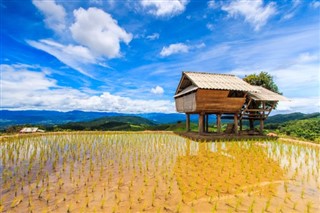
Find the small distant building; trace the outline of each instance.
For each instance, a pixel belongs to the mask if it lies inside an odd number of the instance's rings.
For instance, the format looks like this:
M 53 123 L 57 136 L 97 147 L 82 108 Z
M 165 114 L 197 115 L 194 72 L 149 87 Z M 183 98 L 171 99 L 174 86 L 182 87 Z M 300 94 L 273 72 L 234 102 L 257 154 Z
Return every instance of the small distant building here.
M 40 129 L 37 127 L 24 127 L 21 131 L 20 129 L 20 133 L 32 133 L 39 132 L 41 133 L 46 132 L 44 130 Z
M 247 119 L 251 121 L 258 120 L 260 121 L 260 134 L 263 131 L 264 121 L 268 116 L 276 104 L 281 100 L 287 100 L 285 97 L 259 86 L 253 86 L 234 75 L 224 74 L 219 74 L 199 72 L 183 72 L 174 97 L 177 111 L 180 112 L 186 113 L 186 127 L 187 131 L 190 131 L 190 114 L 199 114 L 199 133 L 203 133 L 208 132 L 208 115 L 215 114 L 217 118 L 217 132 L 221 133 L 221 117 L 223 114 L 225 118 L 234 118 L 233 133 L 238 134 L 238 126 L 242 131 L 242 120 Z

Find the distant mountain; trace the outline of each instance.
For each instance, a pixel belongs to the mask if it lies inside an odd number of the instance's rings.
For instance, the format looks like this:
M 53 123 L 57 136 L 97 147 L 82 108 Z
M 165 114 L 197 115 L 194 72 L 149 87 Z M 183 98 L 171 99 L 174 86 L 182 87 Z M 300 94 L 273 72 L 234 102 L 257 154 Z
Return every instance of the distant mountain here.
M 0 129 L 4 129 L 13 125 L 22 125 L 26 124 L 37 125 L 41 125 L 45 126 L 66 124 L 69 123 L 90 121 L 90 123 L 94 122 L 93 126 L 102 124 L 107 120 L 110 122 L 117 122 L 134 125 L 134 122 L 130 121 L 130 117 L 134 117 L 135 122 L 137 122 L 137 117 L 147 119 L 150 123 L 141 120 L 137 123 L 140 125 L 147 125 L 152 126 L 152 124 L 173 124 L 180 121 L 185 122 L 185 115 L 178 113 L 154 113 L 132 114 L 127 114 L 112 112 L 95 112 L 73 111 L 66 112 L 38 110 L 13 111 L 7 110 L 0 110 Z M 269 117 L 265 122 L 267 126 L 269 124 L 276 127 L 280 124 L 288 121 L 312 118 L 320 115 L 320 113 L 305 114 L 301 113 L 293 113 L 289 114 L 280 114 Z M 198 122 L 198 115 L 191 115 L 191 122 Z M 209 119 L 209 123 L 215 122 L 215 115 L 211 115 Z
M 276 123 L 281 124 L 279 123 L 284 123 L 289 121 L 300 120 L 306 119 L 319 117 L 320 115 L 320 113 L 302 114 L 304 113 L 296 112 L 298 113 L 283 114 L 279 114 L 272 116 L 268 117 L 268 118 L 265 122 L 265 124 Z
M 133 114 L 129 114 L 110 112 L 95 112 L 73 111 L 66 112 L 39 110 L 28 110 L 20 111 L 0 110 L 0 129 L 3 129 L 13 125 L 33 124 L 44 125 L 48 125 L 65 124 L 69 122 L 76 122 L 89 121 L 100 118 L 104 117 L 125 116 L 138 116 L 149 120 L 156 124 L 173 123 L 185 120 L 185 115 L 177 113 L 153 113 Z M 191 116 L 191 121 L 196 121 L 198 117 L 194 116 Z
M 144 130 L 149 127 L 153 126 L 157 125 L 156 124 L 149 120 L 141 117 L 135 116 L 107 116 L 109 117 L 104 117 L 96 119 L 90 121 L 78 122 L 71 122 L 64 124 L 59 125 L 55 128 L 63 129 L 80 130 L 124 130 L 131 131 L 140 130 Z

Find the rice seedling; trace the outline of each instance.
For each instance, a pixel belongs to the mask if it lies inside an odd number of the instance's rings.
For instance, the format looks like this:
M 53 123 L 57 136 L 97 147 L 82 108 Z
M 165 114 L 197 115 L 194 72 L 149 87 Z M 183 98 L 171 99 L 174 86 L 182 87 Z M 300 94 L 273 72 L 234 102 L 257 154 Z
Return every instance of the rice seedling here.
M 217 203 L 233 205 L 226 211 L 237 211 L 246 206 L 255 210 L 261 205 L 264 211 L 271 210 L 294 209 L 299 205 L 290 199 L 302 196 L 304 203 L 310 202 L 315 203 L 320 190 L 319 178 L 319 150 L 299 145 L 294 145 L 277 142 L 264 142 L 265 146 L 257 146 L 255 141 L 237 142 L 198 143 L 167 133 L 103 133 L 80 134 L 69 133 L 62 135 L 49 134 L 41 137 L 23 137 L 16 139 L 9 139 L 0 144 L 1 148 L 1 159 L 0 163 L 1 207 L 4 211 L 18 212 L 18 208 L 9 208 L 14 199 L 4 201 L 3 196 L 12 198 L 22 196 L 26 197 L 27 202 L 21 202 L 18 206 L 34 212 L 40 212 L 47 209 L 54 209 L 61 212 L 73 211 L 71 204 L 77 205 L 78 211 L 82 212 L 102 209 L 107 212 L 128 210 L 137 211 L 149 211 L 165 210 L 161 203 L 165 203 L 165 207 L 178 212 L 191 207 L 196 212 L 203 210 L 198 207 L 206 204 L 212 206 L 212 211 L 217 211 Z M 286 201 L 281 208 L 271 201 L 276 196 Z M 257 204 L 262 200 L 270 199 L 264 204 Z M 291 183 L 288 179 L 296 179 L 295 183 Z M 283 185 L 276 182 L 284 180 Z M 309 188 L 314 189 L 311 196 Z M 311 211 L 316 208 L 310 204 Z M 227 195 L 228 201 L 223 200 Z M 256 200 L 254 204 L 249 202 Z

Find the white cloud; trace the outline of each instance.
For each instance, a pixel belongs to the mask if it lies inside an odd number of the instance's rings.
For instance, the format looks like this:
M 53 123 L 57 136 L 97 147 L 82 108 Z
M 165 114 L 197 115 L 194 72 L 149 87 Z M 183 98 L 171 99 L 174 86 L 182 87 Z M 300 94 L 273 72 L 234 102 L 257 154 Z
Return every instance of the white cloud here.
M 107 56 L 107 58 L 114 58 L 120 56 L 120 42 L 123 42 L 127 44 L 132 40 L 132 34 L 128 33 L 122 28 L 118 25 L 117 21 L 112 18 L 110 14 L 107 13 L 100 9 L 94 8 L 90 8 L 86 10 L 82 8 L 77 9 L 79 10 L 74 10 L 75 22 L 70 28 L 73 38 L 82 45 L 89 47 L 90 51 L 97 55 Z
M 284 113 L 298 112 L 307 113 L 319 112 L 320 110 L 320 98 L 318 97 L 309 97 L 307 98 L 291 98 L 290 101 L 285 101 L 279 102 L 279 103 L 276 110 L 275 109 L 273 114 Z
M 292 18 L 296 14 L 298 7 L 301 3 L 301 0 L 292 0 L 292 5 L 291 7 L 286 13 L 283 17 L 284 20 L 287 20 Z
M 320 6 L 320 1 L 314 1 L 310 3 L 310 6 L 315 9 L 318 9 Z
M 66 26 L 65 20 L 66 14 L 66 12 L 64 8 L 60 5 L 56 4 L 54 0 L 51 1 L 47 0 L 32 0 L 33 4 L 45 15 L 45 20 L 44 20 L 47 26 L 52 29 L 57 33 L 61 33 L 65 30 Z
M 52 55 L 65 64 L 87 76 L 92 77 L 88 72 L 84 70 L 82 65 L 89 63 L 93 64 L 97 62 L 95 58 L 87 48 L 82 46 L 66 45 L 61 44 L 51 40 L 43 39 L 44 40 L 36 41 L 27 41 L 30 45 L 36 48 L 46 52 Z
M 208 1 L 207 5 L 208 3 L 208 8 L 213 9 L 214 9 L 218 8 L 218 4 L 214 1 L 216 0 L 212 0 Z
M 159 33 L 153 33 L 152 35 L 148 35 L 146 38 L 150 40 L 155 40 L 159 39 L 160 36 Z
M 164 47 L 163 47 L 160 53 L 160 55 L 164 57 L 172 55 L 172 54 L 185 53 L 189 52 L 189 50 L 202 48 L 206 46 L 205 43 L 202 42 L 202 43 L 194 45 L 187 45 L 183 43 L 177 43 L 168 45 L 170 46 Z
M 246 22 L 250 23 L 254 28 L 256 32 L 257 31 L 263 26 L 267 23 L 268 19 L 276 13 L 276 9 L 274 1 L 270 3 L 265 6 L 263 6 L 263 1 L 261 0 L 249 1 L 235 0 L 230 3 L 230 4 L 222 6 L 222 10 L 227 11 L 230 17 L 244 16 Z
M 186 45 L 182 43 L 178 43 L 174 44 L 171 44 L 167 47 L 163 47 L 160 53 L 161 56 L 169 56 L 173 54 L 182 53 L 187 53 L 189 51 L 189 47 Z
M 208 29 L 211 31 L 215 30 L 214 29 L 214 25 L 210 23 L 207 23 L 206 28 L 207 26 L 207 30 Z
M 39 68 L 35 69 L 31 66 L 27 65 L 11 65 L 1 64 L 2 76 L 1 80 L 2 88 L 1 108 L 5 109 L 32 109 L 55 110 L 67 111 L 70 110 L 104 111 L 106 111 L 129 113 L 144 112 L 174 112 L 175 110 L 173 102 L 166 100 L 160 100 L 156 99 L 152 100 L 142 100 L 110 94 L 109 92 L 100 92 L 100 95 L 96 95 L 91 90 L 88 94 L 85 90 L 79 90 L 72 88 L 59 86 L 56 81 L 47 76 L 47 71 L 40 72 Z
M 304 63 L 315 62 L 319 60 L 319 55 L 317 54 L 311 54 L 308 52 L 304 52 L 306 53 L 301 53 L 299 56 L 297 61 L 301 63 Z
M 163 94 L 164 93 L 164 89 L 161 87 L 160 86 L 156 86 L 156 87 L 151 89 L 151 92 L 154 94 Z
M 156 0 L 141 0 L 140 3 L 141 4 L 143 8 L 147 9 L 150 14 L 160 17 L 168 16 L 170 17 L 178 15 L 182 13 L 185 9 L 187 4 L 188 4 L 189 0 L 160 0 L 162 1 Z
M 202 43 L 192 46 L 192 48 L 198 48 L 198 49 L 206 47 L 205 43 L 202 42 Z
M 103 4 L 103 0 L 89 0 L 89 4 L 102 5 Z

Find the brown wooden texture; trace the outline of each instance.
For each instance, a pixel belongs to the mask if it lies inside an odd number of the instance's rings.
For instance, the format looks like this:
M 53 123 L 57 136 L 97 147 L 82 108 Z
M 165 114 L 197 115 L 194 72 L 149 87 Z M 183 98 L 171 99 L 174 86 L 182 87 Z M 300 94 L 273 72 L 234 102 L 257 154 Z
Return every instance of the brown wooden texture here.
M 217 133 L 221 133 L 221 114 L 217 114 L 216 117 L 217 115 L 216 119 L 217 117 Z
M 189 132 L 190 130 L 190 114 L 186 114 L 186 131 Z
M 227 97 L 229 92 L 230 91 L 222 90 L 203 90 L 199 89 L 196 93 L 196 111 L 202 111 L 214 113 L 215 112 L 225 113 L 232 112 L 239 112 L 245 101 L 245 98 L 243 98 Z
M 195 93 L 190 93 L 190 94 L 179 97 L 175 99 L 176 103 L 176 110 L 179 112 L 195 112 L 196 110 L 196 98 Z
M 234 114 L 234 133 L 237 134 L 238 134 L 238 115 L 236 114 Z
M 199 122 L 198 127 L 198 131 L 199 133 L 203 133 L 204 131 L 204 114 L 200 113 L 199 116 L 198 124 Z

